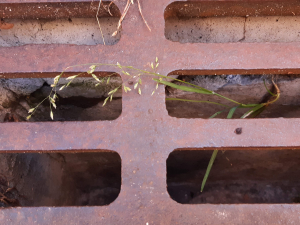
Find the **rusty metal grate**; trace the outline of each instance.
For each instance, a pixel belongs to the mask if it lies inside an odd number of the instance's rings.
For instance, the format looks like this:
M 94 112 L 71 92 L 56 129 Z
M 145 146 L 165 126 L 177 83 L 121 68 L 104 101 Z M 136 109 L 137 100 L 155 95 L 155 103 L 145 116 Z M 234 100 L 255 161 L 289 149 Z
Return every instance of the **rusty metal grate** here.
M 8 123 L 0 124 L 0 149 L 2 153 L 64 151 L 108 149 L 118 152 L 122 160 L 122 183 L 120 195 L 114 202 L 107 206 L 91 207 L 65 207 L 11 208 L 0 210 L 0 224 L 169 224 L 298 224 L 300 206 L 295 204 L 212 205 L 184 205 L 177 203 L 170 198 L 166 186 L 166 160 L 173 149 L 237 149 L 243 147 L 243 149 L 299 149 L 300 145 L 299 133 L 300 119 L 282 119 L 223 120 L 187 119 L 169 117 L 165 105 L 165 92 L 161 86 L 155 95 L 150 96 L 155 85 L 151 80 L 147 80 L 141 97 L 136 93 L 123 93 L 122 115 L 115 121 L 32 123 Z M 236 43 L 216 44 L 212 43 L 182 44 L 169 41 L 164 37 L 164 11 L 173 0 L 157 0 L 155 1 L 141 1 L 145 16 L 153 32 L 149 32 L 141 19 L 137 7 L 132 7 L 122 27 L 122 36 L 119 42 L 112 46 L 102 46 L 48 45 L 27 45 L 19 47 L 0 48 L 0 67 L 1 76 L 6 78 L 21 77 L 44 77 L 43 73 L 55 75 L 68 66 L 93 62 L 119 63 L 140 68 L 157 56 L 160 60 L 159 73 L 166 74 L 177 69 L 190 70 L 201 70 L 205 74 L 227 74 L 233 71 L 243 74 L 262 73 L 267 70 L 279 74 L 299 74 L 300 48 L 299 43 Z M 74 5 L 78 3 L 84 7 L 92 1 L 84 0 L 80 1 L 32 0 L 28 1 L 12 0 L 0 0 L 0 18 L 34 18 L 38 14 L 48 18 L 52 11 L 47 11 L 46 4 L 62 4 L 67 10 L 59 17 L 81 16 Z M 269 16 L 268 6 L 273 6 L 275 15 L 282 13 L 286 15 L 300 14 L 299 1 L 274 1 L 262 1 L 262 5 L 254 1 L 237 1 L 233 3 L 210 1 L 196 1 L 206 8 L 205 14 L 214 16 L 216 9 L 226 10 L 237 3 L 240 16 L 246 16 L 248 12 Z M 115 1 L 116 7 L 122 10 L 126 1 Z M 237 136 L 234 132 L 238 128 L 243 128 L 243 133 Z M 90 11 L 86 8 L 82 16 L 90 16 Z M 115 15 L 119 16 L 119 11 L 115 8 Z M 36 4 L 43 7 L 37 9 Z

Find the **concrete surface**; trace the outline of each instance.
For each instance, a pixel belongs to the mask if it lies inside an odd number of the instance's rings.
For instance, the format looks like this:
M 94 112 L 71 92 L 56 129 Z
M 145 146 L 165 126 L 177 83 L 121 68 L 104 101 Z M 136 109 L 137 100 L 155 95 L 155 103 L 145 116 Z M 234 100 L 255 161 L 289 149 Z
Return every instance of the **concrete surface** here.
M 103 40 L 101 34 L 96 18 L 75 18 L 68 20 L 64 19 L 49 21 L 51 20 L 9 20 L 5 21 L 14 24 L 13 29 L 0 30 L 0 46 L 5 47 L 19 46 L 29 44 L 65 44 L 88 45 L 92 45 L 103 44 Z M 107 17 L 103 18 L 99 18 L 100 23 L 106 45 L 112 45 L 118 42 L 121 36 L 120 32 L 114 37 L 112 37 L 113 32 L 116 31 L 118 20 L 116 17 Z
M 216 43 L 239 42 L 295 42 L 300 41 L 300 17 L 296 16 L 278 17 L 272 17 L 221 17 L 180 19 L 174 18 L 170 18 L 165 21 L 165 37 L 171 41 L 183 43 Z

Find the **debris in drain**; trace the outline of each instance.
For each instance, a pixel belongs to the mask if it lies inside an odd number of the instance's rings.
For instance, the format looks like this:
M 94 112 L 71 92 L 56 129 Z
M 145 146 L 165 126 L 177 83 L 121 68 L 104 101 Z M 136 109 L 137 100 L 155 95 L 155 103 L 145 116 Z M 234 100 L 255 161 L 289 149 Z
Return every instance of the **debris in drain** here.
M 19 200 L 18 199 L 20 196 L 16 188 L 14 187 L 10 187 L 7 179 L 4 175 L 0 174 L 0 207 L 13 207 L 20 206 Z
M 18 116 L 12 113 L 8 113 L 5 115 L 4 122 L 20 122 L 21 120 Z
M 8 23 L 3 22 L 5 21 L 0 20 L 0 30 L 3 29 L 12 29 L 14 26 L 14 24 Z

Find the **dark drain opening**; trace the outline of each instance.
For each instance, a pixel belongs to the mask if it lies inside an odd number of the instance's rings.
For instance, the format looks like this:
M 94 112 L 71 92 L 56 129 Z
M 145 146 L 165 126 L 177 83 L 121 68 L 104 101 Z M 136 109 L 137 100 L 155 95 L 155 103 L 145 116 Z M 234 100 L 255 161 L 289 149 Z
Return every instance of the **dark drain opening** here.
M 87 77 L 77 78 L 67 87 L 60 91 L 59 88 L 63 85 L 67 84 L 70 81 L 63 78 L 61 78 L 57 91 L 58 98 L 56 102 L 57 109 L 52 108 L 54 116 L 52 120 L 50 117 L 50 105 L 49 100 L 44 101 L 37 109 L 29 121 L 32 122 L 37 121 L 85 121 L 108 120 L 114 120 L 118 118 L 122 111 L 122 92 L 121 87 L 113 96 L 112 101 L 108 101 L 106 105 L 103 107 L 104 100 L 108 97 L 108 93 L 118 87 L 122 84 L 122 78 L 118 75 L 112 75 L 108 84 L 106 81 L 97 86 L 96 87 L 97 81 L 93 78 Z M 26 121 L 26 118 L 30 109 L 35 107 L 49 95 L 52 89 L 50 85 L 53 83 L 53 78 L 19 78 L 15 79 L 0 79 L 0 93 L 2 97 L 0 99 L 0 122 L 19 122 Z M 101 78 L 101 74 L 96 73 L 100 80 Z
M 179 203 L 188 204 L 203 204 L 207 203 L 214 204 L 231 204 L 278 203 L 299 203 L 300 197 L 300 183 L 299 179 L 300 169 L 299 165 L 300 161 L 300 150 L 228 150 L 224 152 L 219 151 L 209 176 L 205 187 L 202 193 L 200 191 L 201 184 L 209 161 L 212 154 L 212 150 L 183 150 L 174 150 L 167 160 L 167 189 L 172 199 Z
M 257 118 L 299 118 L 300 112 L 300 91 L 299 87 L 300 83 L 300 75 L 262 75 L 270 73 L 270 71 L 264 71 L 259 75 L 238 75 L 234 74 L 228 75 L 201 75 L 205 72 L 199 70 L 189 71 L 178 71 L 170 72 L 170 75 L 174 74 L 181 75 L 177 78 L 210 90 L 236 101 L 245 104 L 256 104 L 268 102 L 271 98 L 271 96 L 266 89 L 264 85 L 264 80 L 269 89 L 272 89 L 272 77 L 280 89 L 281 94 L 279 100 L 267 107 Z M 205 103 L 201 103 L 166 100 L 166 107 L 170 116 L 180 118 L 209 118 L 217 112 L 224 110 L 225 111 L 214 118 L 226 118 L 230 108 L 238 105 L 236 105 L 217 96 L 185 92 L 174 88 L 166 87 L 166 98 L 186 99 L 200 101 L 210 101 L 220 103 L 229 106 L 228 110 L 223 106 Z M 239 109 L 235 111 L 233 118 L 238 119 L 250 109 Z M 175 81 L 176 85 L 181 83 Z M 214 74 L 214 70 L 210 72 Z M 225 72 L 220 74 L 227 74 Z
M 103 151 L 99 152 L 55 153 L 4 153 L 0 154 L 0 187 L 1 197 L 0 203 L 1 207 L 28 206 L 34 207 L 41 206 L 101 206 L 110 204 L 118 197 L 121 186 L 121 158 L 116 152 L 110 151 Z

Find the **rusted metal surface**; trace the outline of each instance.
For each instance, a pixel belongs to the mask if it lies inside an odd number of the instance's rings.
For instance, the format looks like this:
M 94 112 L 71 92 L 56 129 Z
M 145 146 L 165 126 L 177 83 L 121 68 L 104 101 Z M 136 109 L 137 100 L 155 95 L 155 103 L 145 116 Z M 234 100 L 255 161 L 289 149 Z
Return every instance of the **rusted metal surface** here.
M 165 18 L 172 17 L 182 18 L 199 17 L 248 17 L 252 16 L 256 17 L 269 16 L 300 16 L 300 7 L 299 2 L 295 1 L 221 1 L 223 2 L 211 1 L 207 2 L 201 1 L 198 1 L 188 4 L 185 2 L 175 2 L 166 7 L 165 14 Z
M 20 4 L 14 4 L 7 0 L 7 3 L 0 3 L 0 18 L 5 19 L 49 19 L 72 18 L 95 18 L 98 8 L 99 3 L 94 1 L 78 2 L 72 2 L 64 1 L 60 2 L 36 3 L 32 3 L 24 2 Z M 104 2 L 99 10 L 98 17 L 120 17 L 120 11 L 113 2 L 110 6 L 110 2 Z
M 104 149 L 117 151 L 122 159 L 122 184 L 120 196 L 108 206 L 94 207 L 68 207 L 12 208 L 0 210 L 0 224 L 7 224 L 213 224 L 300 224 L 300 204 L 198 205 L 181 205 L 170 199 L 166 187 L 166 160 L 171 151 L 178 148 L 201 149 L 209 148 L 232 149 L 241 148 L 262 150 L 272 148 L 281 149 L 300 149 L 299 131 L 300 127 L 300 119 L 253 119 L 249 120 L 191 119 L 180 119 L 169 117 L 165 105 L 165 93 L 162 85 L 151 97 L 155 84 L 150 78 L 143 78 L 143 95 L 133 92 L 123 93 L 122 114 L 116 121 L 71 122 L 9 123 L 0 124 L 0 151 L 5 152 L 76 151 Z M 115 46 L 105 46 L 99 45 L 94 47 L 67 45 L 31 45 L 9 48 L 0 48 L 0 65 L 2 76 L 9 77 L 42 77 L 46 74 L 54 76 L 68 66 L 92 62 L 115 63 L 150 69 L 148 62 L 153 61 L 157 55 L 160 62 L 159 73 L 166 74 L 175 70 L 201 70 L 209 74 L 222 74 L 231 71 L 245 74 L 251 70 L 259 73 L 276 71 L 289 74 L 298 73 L 300 68 L 300 43 L 245 43 L 223 44 L 181 44 L 166 40 L 164 36 L 164 10 L 173 1 L 167 0 L 141 1 L 144 15 L 153 31 L 148 31 L 141 18 L 136 4 L 132 6 L 123 24 L 121 40 Z M 120 10 L 124 8 L 124 1 L 115 1 Z M 0 7 L 12 1 L 0 0 Z M 242 128 L 242 134 L 235 134 L 236 128 Z M 87 67 L 79 67 L 76 71 L 86 71 Z M 111 68 L 102 67 L 98 70 L 111 71 Z M 36 1 L 44 4 L 56 1 Z M 20 2 L 15 0 L 16 6 Z

